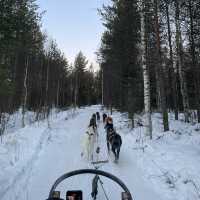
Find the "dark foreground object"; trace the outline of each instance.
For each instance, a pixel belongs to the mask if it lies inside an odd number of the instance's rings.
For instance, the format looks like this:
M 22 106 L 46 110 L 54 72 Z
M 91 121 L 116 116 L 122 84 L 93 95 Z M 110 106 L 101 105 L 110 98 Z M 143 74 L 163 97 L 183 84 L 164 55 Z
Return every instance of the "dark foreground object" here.
M 93 169 L 82 169 L 80 170 L 72 171 L 63 175 L 56 180 L 51 189 L 49 193 L 49 198 L 46 200 L 63 200 L 63 199 L 59 197 L 55 197 L 54 195 L 55 193 L 60 194 L 60 192 L 58 191 L 56 191 L 57 186 L 66 179 L 73 176 L 84 174 L 91 174 L 100 175 L 108 178 L 109 179 L 110 179 L 119 185 L 123 190 L 122 197 L 124 197 L 120 199 L 125 200 L 133 200 L 132 196 L 128 188 L 127 187 L 120 179 L 113 175 L 107 172 L 99 170 Z M 70 199 L 65 199 L 68 200 L 79 200 L 72 197 L 68 198 Z M 93 182 L 94 184 L 95 187 L 95 182 Z M 93 189 L 95 189 L 94 187 Z M 82 200 L 81 198 L 80 200 Z

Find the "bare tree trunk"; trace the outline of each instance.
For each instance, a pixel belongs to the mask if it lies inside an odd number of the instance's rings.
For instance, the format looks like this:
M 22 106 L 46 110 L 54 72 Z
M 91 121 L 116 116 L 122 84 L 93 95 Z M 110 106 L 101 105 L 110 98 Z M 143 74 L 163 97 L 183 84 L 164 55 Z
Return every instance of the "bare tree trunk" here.
M 161 112 L 162 111 L 161 100 L 160 85 L 159 78 L 159 74 L 157 69 L 155 68 L 156 83 L 156 100 L 158 112 Z
M 128 84 L 127 99 L 128 116 L 131 121 L 131 127 L 133 130 L 134 126 L 134 120 L 135 104 L 135 99 L 133 99 L 133 90 L 132 92 L 133 88 L 132 89 L 131 84 L 129 80 Z M 128 79 L 131 80 L 131 77 L 128 77 Z
M 161 104 L 163 119 L 164 131 L 168 131 L 169 129 L 168 117 L 168 113 L 166 103 L 166 98 L 165 87 L 164 80 L 165 78 L 163 70 L 162 56 L 161 51 L 161 46 L 160 41 L 161 43 L 160 36 L 160 29 L 159 25 L 158 10 L 158 4 L 157 0 L 154 0 L 155 12 L 155 24 L 156 34 L 157 54 L 158 60 L 157 69 L 158 77 L 159 87 L 161 98 L 160 97 L 161 103 Z
M 134 114 L 133 112 L 132 117 L 131 124 L 133 130 L 135 127 L 134 118 Z
M 104 79 L 103 70 L 103 66 L 102 68 L 102 85 L 101 83 L 102 89 L 101 87 L 102 91 L 102 108 L 104 104 Z
M 57 91 L 56 102 L 56 106 L 58 109 L 59 105 L 59 99 L 60 85 L 60 81 L 58 79 Z
M 183 53 L 182 40 L 180 24 L 179 13 L 180 13 L 179 9 L 179 5 L 178 0 L 175 0 L 175 4 L 176 12 L 175 16 L 176 26 L 176 39 L 177 55 L 178 67 L 178 71 L 180 79 L 180 84 L 181 92 L 183 99 L 183 104 L 185 119 L 186 122 L 189 122 L 189 103 L 187 89 L 186 81 L 183 63 Z
M 73 85 L 73 79 L 74 81 L 73 76 L 73 71 L 71 66 L 70 65 L 70 69 L 69 82 L 70 96 L 70 106 L 74 105 L 73 104 L 74 98 L 73 94 L 74 90 Z
M 141 44 L 142 62 L 143 73 L 144 83 L 144 97 L 145 115 L 145 124 L 146 131 L 145 129 L 146 135 L 150 135 L 150 139 L 152 139 L 152 122 L 151 118 L 150 101 L 150 85 L 149 72 L 147 67 L 146 50 L 146 38 L 145 21 L 145 0 L 141 0 L 141 9 L 140 13 L 141 17 Z
M 50 68 L 49 64 L 50 65 L 49 61 L 50 63 L 49 59 L 50 59 L 48 55 L 47 71 L 46 76 L 46 91 L 45 106 L 45 110 L 47 119 L 48 127 L 50 127 L 49 118 L 50 109 L 49 106 L 50 106 L 49 103 L 49 93 L 48 95 L 49 91 L 49 66 Z
M 35 121 L 37 121 L 41 120 L 41 114 L 43 114 L 42 111 L 42 91 L 43 93 L 42 88 L 42 77 L 40 77 L 40 81 L 39 79 L 40 83 L 39 87 L 41 88 L 38 88 L 40 92 L 40 100 L 39 98 L 36 114 Z M 40 67 L 41 69 L 40 73 L 42 73 L 43 64 L 43 60 L 41 59 L 40 63 Z
M 28 93 L 27 84 L 28 69 L 29 61 L 27 56 L 26 61 L 25 67 L 26 66 L 25 70 L 24 85 L 24 96 L 22 108 L 22 127 L 25 127 L 25 113 L 27 105 L 27 91 Z
M 198 80 L 199 74 L 199 69 L 198 69 L 196 57 L 195 52 L 194 34 L 194 30 L 193 13 L 193 8 L 191 0 L 189 0 L 189 6 L 190 22 L 190 44 L 192 60 L 193 68 L 193 73 L 195 84 L 195 99 L 196 103 L 197 113 L 198 122 L 200 123 L 200 95 L 199 78 Z
M 0 113 L 1 118 L 0 125 L 0 130 L 1 144 L 3 141 L 3 136 L 6 129 L 6 126 L 10 118 L 10 115 L 6 115 L 6 113 Z
M 171 91 L 173 98 L 173 103 L 175 114 L 175 120 L 178 120 L 178 107 L 177 92 L 178 94 L 177 87 L 177 82 L 176 75 L 174 63 L 173 54 L 172 44 L 171 35 L 171 29 L 170 24 L 169 9 L 168 2 L 165 2 L 166 12 L 167 18 L 168 34 L 168 40 L 170 51 L 170 72 L 169 72 L 172 79 L 171 87 Z
M 75 86 L 74 99 L 74 108 L 78 107 L 77 106 L 78 94 L 78 72 L 75 68 L 76 72 L 75 70 Z
M 112 102 L 112 99 L 110 99 L 110 115 L 112 115 L 113 114 L 113 102 Z M 112 98 L 112 97 L 111 97 Z

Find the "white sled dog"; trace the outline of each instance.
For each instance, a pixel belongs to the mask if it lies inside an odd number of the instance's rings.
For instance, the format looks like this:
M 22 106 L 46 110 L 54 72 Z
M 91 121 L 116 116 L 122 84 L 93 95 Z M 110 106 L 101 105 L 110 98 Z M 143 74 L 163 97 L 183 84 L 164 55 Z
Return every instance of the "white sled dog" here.
M 95 131 L 93 127 L 91 126 L 89 126 L 87 130 L 83 136 L 81 143 L 82 147 L 82 151 L 81 156 L 83 156 L 89 161 L 93 159 L 94 143 Z

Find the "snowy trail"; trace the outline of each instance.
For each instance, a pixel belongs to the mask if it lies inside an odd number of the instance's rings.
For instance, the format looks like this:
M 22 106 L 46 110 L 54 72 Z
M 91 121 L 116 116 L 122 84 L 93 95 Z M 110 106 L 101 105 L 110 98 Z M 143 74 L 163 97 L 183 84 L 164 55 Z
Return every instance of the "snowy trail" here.
M 36 160 L 32 164 L 32 166 L 24 171 L 24 176 L 20 178 L 18 187 L 12 188 L 12 190 L 16 195 L 12 196 L 12 192 L 8 193 L 11 195 L 4 197 L 3 200 L 12 199 L 26 200 L 45 199 L 47 198 L 50 187 L 59 176 L 69 171 L 84 168 L 93 168 L 93 166 L 81 158 L 80 153 L 81 153 L 80 140 L 85 131 L 91 116 L 94 112 L 98 111 L 98 107 L 93 106 L 85 109 L 81 109 L 75 118 L 66 120 L 64 116 L 58 121 L 53 123 L 52 127 L 48 131 L 48 137 L 45 139 L 42 151 Z M 137 165 L 132 149 L 130 149 L 128 145 L 123 145 L 121 150 L 120 159 L 118 165 L 112 162 L 113 159 L 111 155 L 108 163 L 103 165 L 100 169 L 107 171 L 122 179 L 126 183 L 132 194 L 135 200 L 163 200 L 157 193 L 152 190 L 151 184 L 142 178 L 143 176 L 142 172 Z M 72 178 L 70 184 L 67 180 L 59 189 L 65 192 L 65 191 L 71 189 L 82 189 L 84 193 L 84 199 L 92 199 L 90 195 L 91 191 L 91 181 L 93 176 L 86 175 Z M 107 179 L 102 178 L 106 191 L 111 199 L 120 199 L 120 194 L 121 190 L 118 186 Z M 105 132 L 103 128 L 103 124 L 101 122 L 99 129 L 99 145 L 101 149 L 100 155 L 101 159 L 106 159 L 108 158 L 105 139 Z M 105 199 L 101 188 L 99 188 L 99 192 L 98 199 Z M 123 144 L 127 143 L 125 135 L 122 134 Z M 62 192 L 63 197 L 66 195 Z M 20 185 L 23 188 L 19 188 Z

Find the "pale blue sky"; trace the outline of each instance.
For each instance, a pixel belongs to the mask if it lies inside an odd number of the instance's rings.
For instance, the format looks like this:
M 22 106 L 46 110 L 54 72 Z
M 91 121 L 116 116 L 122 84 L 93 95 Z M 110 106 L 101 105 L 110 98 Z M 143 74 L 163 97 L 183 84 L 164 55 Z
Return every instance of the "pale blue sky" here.
M 96 55 L 93 53 L 99 48 L 101 35 L 104 29 L 100 20 L 100 17 L 97 12 L 97 8 L 101 8 L 103 3 L 108 4 L 109 0 L 37 0 L 38 5 L 40 6 L 40 10 L 46 10 L 45 14 L 42 21 L 43 23 L 43 27 L 51 37 L 57 41 L 59 48 L 63 51 L 70 62 L 73 62 L 76 54 L 81 50 L 88 59 L 89 61 L 94 63 L 96 59 Z

